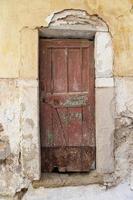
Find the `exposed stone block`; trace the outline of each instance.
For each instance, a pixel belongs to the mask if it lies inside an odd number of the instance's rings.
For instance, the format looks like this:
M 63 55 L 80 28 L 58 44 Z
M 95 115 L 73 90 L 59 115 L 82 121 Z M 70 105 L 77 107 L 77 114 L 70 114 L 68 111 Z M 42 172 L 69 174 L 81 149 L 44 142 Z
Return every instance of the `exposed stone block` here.
M 22 200 L 65 200 L 113 200 L 119 200 L 117 199 L 124 200 L 132 200 L 133 196 L 132 191 L 130 191 L 130 190 L 127 183 L 123 184 L 120 184 L 120 185 L 109 190 L 106 190 L 106 187 L 98 185 L 81 186 L 75 187 L 69 187 L 49 188 L 43 188 L 41 187 L 37 189 L 35 189 L 31 187 L 29 188 L 27 193 L 23 196 Z
M 114 79 L 112 78 L 96 78 L 95 86 L 98 87 L 104 87 L 102 88 L 109 87 L 114 87 Z
M 133 119 L 133 78 L 129 77 L 124 77 L 122 78 L 115 78 L 115 84 L 116 90 L 115 88 L 116 98 L 116 108 L 117 114 L 123 113 L 124 114 L 125 112 L 125 116 L 130 117 L 132 117 Z
M 19 85 L 20 89 L 20 94 L 21 98 L 20 103 L 21 107 L 20 114 L 21 122 L 20 126 L 21 130 L 21 153 L 22 169 L 24 176 L 25 176 L 30 179 L 34 180 L 39 179 L 40 175 L 40 143 L 39 122 L 39 110 L 38 81 L 32 80 L 21 80 L 16 83 Z
M 131 172 L 130 183 L 130 187 L 132 191 L 133 189 L 133 169 Z
M 38 181 L 34 181 L 32 185 L 33 185 L 34 188 L 44 187 L 45 188 L 59 187 L 66 186 L 78 186 L 82 185 L 97 184 L 103 184 L 103 175 L 96 172 L 96 170 L 92 170 L 92 171 L 84 173 L 75 173 L 71 174 L 67 173 L 68 174 L 50 173 L 43 173 L 40 180 Z
M 4 142 L 0 141 L 0 160 L 5 160 L 10 154 L 10 148 L 9 144 L 8 144 Z
M 16 83 L 16 80 L 14 79 L 1 79 L 0 82 L 0 121 L 1 125 L 0 127 L 1 131 L 0 132 L 0 140 L 3 141 L 9 141 L 11 152 L 11 153 L 16 154 L 20 153 L 19 152 L 20 133 L 19 131 L 20 129 L 20 113 L 19 94 L 19 89 Z
M 113 103 L 114 95 L 114 88 L 97 88 L 96 91 L 96 168 L 98 172 L 103 173 L 110 173 L 114 171 L 114 128 L 115 130 L 114 121 L 114 101 Z
M 53 15 L 52 16 L 51 21 L 49 25 L 49 27 L 54 28 L 64 29 L 65 26 L 65 29 L 80 30 L 96 31 L 100 31 L 104 32 L 108 31 L 108 28 L 105 22 L 104 22 L 98 17 L 94 15 L 89 15 L 86 11 L 78 10 L 80 9 L 75 10 L 73 9 L 69 9 L 64 11 L 56 13 Z
M 113 77 L 112 76 L 113 61 L 113 57 L 112 40 L 110 34 L 107 32 L 97 32 L 95 36 L 95 65 L 96 73 L 96 77 L 101 78 Z

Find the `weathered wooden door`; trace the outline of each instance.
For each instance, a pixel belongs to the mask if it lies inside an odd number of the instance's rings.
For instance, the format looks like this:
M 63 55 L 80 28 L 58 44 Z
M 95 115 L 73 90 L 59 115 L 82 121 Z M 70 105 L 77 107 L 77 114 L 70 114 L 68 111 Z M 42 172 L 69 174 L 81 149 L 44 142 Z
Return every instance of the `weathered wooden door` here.
M 84 40 L 68 40 L 64 39 L 52 40 L 40 39 L 40 110 L 41 148 L 42 172 L 51 172 L 55 169 L 61 172 L 70 171 L 70 172 L 77 171 L 88 171 L 95 167 L 95 101 L 94 78 L 94 59 L 93 52 L 94 50 L 92 41 Z

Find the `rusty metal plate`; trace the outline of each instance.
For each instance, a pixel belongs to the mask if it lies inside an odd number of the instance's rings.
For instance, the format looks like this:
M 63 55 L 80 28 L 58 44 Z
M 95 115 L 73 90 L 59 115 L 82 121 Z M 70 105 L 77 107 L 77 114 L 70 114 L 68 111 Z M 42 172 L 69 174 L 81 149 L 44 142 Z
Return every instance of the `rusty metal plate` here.
M 88 94 L 86 93 L 72 94 L 68 93 L 70 94 L 55 94 L 51 95 L 51 94 L 42 95 L 42 102 L 46 103 L 54 107 L 76 107 L 87 106 L 88 104 Z
M 86 147 L 80 146 L 82 147 L 53 147 L 55 148 L 49 147 L 44 148 L 40 149 L 42 150 L 42 172 L 53 172 L 57 171 L 62 172 L 78 172 L 83 171 L 81 172 L 86 172 L 95 167 L 95 148 L 93 147 Z

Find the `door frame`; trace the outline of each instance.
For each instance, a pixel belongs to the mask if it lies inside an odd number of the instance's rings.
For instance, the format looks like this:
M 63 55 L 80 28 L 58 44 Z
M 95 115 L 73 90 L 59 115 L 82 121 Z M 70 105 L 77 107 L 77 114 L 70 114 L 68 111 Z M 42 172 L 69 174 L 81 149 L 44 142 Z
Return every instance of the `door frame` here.
M 94 52 L 95 56 L 95 90 L 96 102 L 95 106 L 96 110 L 96 172 L 104 174 L 114 172 L 114 131 L 115 127 L 114 120 L 115 119 L 114 112 L 115 108 L 114 101 L 115 94 L 114 93 L 113 63 L 113 48 L 111 36 L 109 32 L 108 27 L 104 31 L 100 26 L 99 30 L 98 27 L 94 32 L 94 44 L 95 48 Z M 41 176 L 41 172 L 40 168 L 41 164 L 40 159 L 40 141 L 39 118 L 39 105 L 38 66 L 38 41 L 40 32 L 42 32 L 42 29 L 32 29 L 25 27 L 21 32 L 21 36 L 22 38 L 21 43 L 23 51 L 22 50 L 21 55 L 24 63 L 28 63 L 29 69 L 34 69 L 34 73 L 33 78 L 26 81 L 21 79 L 19 83 L 20 91 L 20 103 L 25 103 L 26 107 L 26 111 L 23 111 L 23 106 L 20 112 L 20 117 L 23 117 L 23 122 L 21 125 L 21 134 L 22 138 L 21 147 L 21 155 L 22 169 L 23 175 L 33 180 L 38 180 Z M 34 123 L 34 128 L 30 132 L 26 133 L 25 128 L 27 126 L 25 118 L 26 120 L 25 112 L 27 112 L 30 118 Z M 27 43 L 25 43 L 25 38 L 29 38 L 28 50 L 33 56 L 29 58 L 29 54 L 27 54 Z M 90 31 L 92 30 L 88 29 L 88 37 L 90 37 Z M 81 33 L 82 31 L 82 26 L 77 28 L 80 28 Z M 44 29 L 49 30 L 50 26 Z M 84 32 L 81 37 L 84 39 Z M 28 89 L 25 92 L 25 86 Z M 27 137 L 30 138 L 27 142 Z M 31 100 L 32 104 L 29 103 Z M 33 148 L 30 147 L 33 146 Z

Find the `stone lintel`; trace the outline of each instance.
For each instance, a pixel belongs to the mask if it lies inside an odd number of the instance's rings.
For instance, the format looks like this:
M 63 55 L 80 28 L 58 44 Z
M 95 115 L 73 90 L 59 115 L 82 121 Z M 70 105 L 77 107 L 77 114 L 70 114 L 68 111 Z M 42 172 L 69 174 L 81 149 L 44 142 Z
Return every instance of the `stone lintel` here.
M 95 39 L 95 62 L 96 78 L 110 78 L 114 75 L 112 73 L 113 63 L 113 53 L 112 40 L 109 32 L 96 32 Z

